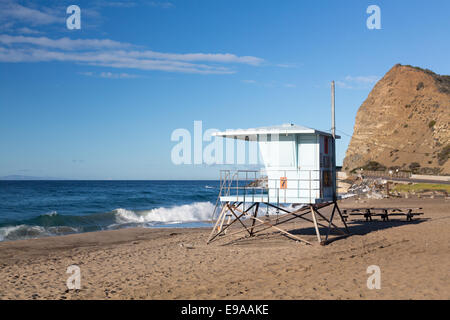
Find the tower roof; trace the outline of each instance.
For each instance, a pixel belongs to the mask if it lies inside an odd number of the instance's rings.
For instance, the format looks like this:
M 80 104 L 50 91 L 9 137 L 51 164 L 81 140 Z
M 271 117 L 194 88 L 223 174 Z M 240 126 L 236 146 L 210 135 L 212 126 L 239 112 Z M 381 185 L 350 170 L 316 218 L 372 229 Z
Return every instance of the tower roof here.
M 222 132 L 216 132 L 212 135 L 216 136 L 232 138 L 240 139 L 244 139 L 244 140 L 248 137 L 252 136 L 272 134 L 310 134 L 321 134 L 327 136 L 332 136 L 330 133 L 321 131 L 311 128 L 303 126 L 291 124 L 281 124 L 283 125 L 278 125 L 262 127 L 253 128 L 245 129 L 228 129 Z M 336 136 L 336 140 L 340 138 L 339 136 Z

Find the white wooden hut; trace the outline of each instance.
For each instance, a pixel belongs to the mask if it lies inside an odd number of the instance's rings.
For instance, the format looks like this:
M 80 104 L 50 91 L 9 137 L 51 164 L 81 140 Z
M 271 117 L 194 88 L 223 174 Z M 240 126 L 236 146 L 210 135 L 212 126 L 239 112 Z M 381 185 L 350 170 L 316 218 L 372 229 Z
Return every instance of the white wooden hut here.
M 349 233 L 345 220 L 337 204 L 336 187 L 336 155 L 335 139 L 340 138 L 335 135 L 334 112 L 334 82 L 332 82 L 332 128 L 331 133 L 292 124 L 257 128 L 229 130 L 222 132 L 216 132 L 216 136 L 227 138 L 254 141 L 258 144 L 264 168 L 263 172 L 259 171 L 239 170 L 232 172 L 228 170 L 221 170 L 220 191 L 215 211 L 219 209 L 217 219 L 207 243 L 227 235 L 229 236 L 243 232 L 251 237 L 258 233 L 271 228 L 295 240 L 310 244 L 310 242 L 289 231 L 280 228 L 279 225 L 286 223 L 296 218 L 312 222 L 314 226 L 318 242 L 322 244 L 326 243 L 331 230 L 335 231 L 342 235 L 348 235 Z M 283 214 L 275 218 L 265 217 L 258 217 L 261 205 L 267 208 L 274 208 Z M 335 215 L 339 214 L 346 231 L 342 230 L 332 222 Z M 237 222 L 243 229 L 226 234 L 230 227 Z M 323 242 L 319 227 L 325 228 L 327 233 Z M 333 206 L 330 215 L 320 211 L 329 206 Z M 292 206 L 292 204 L 303 204 L 303 206 Z
M 264 169 L 256 174 L 256 179 L 261 180 L 263 176 L 267 182 L 264 192 L 254 192 L 255 185 L 252 180 L 255 176 L 252 171 L 244 170 L 229 174 L 231 186 L 230 192 L 221 195 L 220 201 L 256 202 L 314 204 L 333 201 L 336 195 L 334 140 L 332 134 L 307 127 L 290 124 L 283 125 L 246 129 L 228 130 L 224 132 L 216 132 L 216 136 L 227 138 L 254 141 L 258 144 Z

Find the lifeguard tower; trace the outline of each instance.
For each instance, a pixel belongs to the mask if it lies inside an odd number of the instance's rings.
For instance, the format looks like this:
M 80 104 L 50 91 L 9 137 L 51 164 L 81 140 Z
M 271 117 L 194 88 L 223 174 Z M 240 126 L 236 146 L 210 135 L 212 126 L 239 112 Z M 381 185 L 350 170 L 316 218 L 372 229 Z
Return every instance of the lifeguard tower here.
M 314 226 L 318 242 L 325 245 L 332 229 L 343 235 L 348 235 L 348 229 L 337 203 L 338 197 L 336 193 L 336 175 L 335 140 L 341 138 L 335 135 L 334 116 L 334 82 L 332 82 L 332 133 L 292 124 L 286 124 L 277 126 L 231 130 L 215 133 L 219 137 L 252 141 L 258 144 L 264 168 L 260 170 L 221 170 L 220 177 L 220 191 L 214 214 L 218 213 L 217 220 L 209 238 L 208 243 L 221 238 L 243 232 L 248 237 L 254 236 L 258 233 L 271 228 L 295 240 L 310 244 L 310 242 L 278 226 L 297 218 L 311 222 Z M 343 231 L 333 223 L 333 219 L 338 213 L 344 226 Z M 268 213 L 271 208 L 283 214 L 271 219 Z M 326 217 L 321 210 L 329 206 L 333 206 L 330 217 Z M 243 227 L 236 231 L 228 232 L 230 227 L 237 222 Z M 318 227 L 326 227 L 326 234 L 323 240 Z M 266 217 L 257 216 L 265 212 Z

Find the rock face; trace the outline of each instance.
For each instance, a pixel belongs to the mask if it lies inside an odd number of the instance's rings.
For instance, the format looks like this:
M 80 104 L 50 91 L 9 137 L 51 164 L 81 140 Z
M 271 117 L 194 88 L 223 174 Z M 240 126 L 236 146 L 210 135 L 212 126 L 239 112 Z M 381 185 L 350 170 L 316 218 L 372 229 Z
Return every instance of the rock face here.
M 426 174 L 450 174 L 450 164 L 448 160 L 450 152 L 450 76 L 442 76 L 420 68 L 398 64 L 393 67 L 375 86 L 357 112 L 353 135 L 344 159 L 343 170 L 348 171 L 363 167 L 367 169 L 397 169 Z

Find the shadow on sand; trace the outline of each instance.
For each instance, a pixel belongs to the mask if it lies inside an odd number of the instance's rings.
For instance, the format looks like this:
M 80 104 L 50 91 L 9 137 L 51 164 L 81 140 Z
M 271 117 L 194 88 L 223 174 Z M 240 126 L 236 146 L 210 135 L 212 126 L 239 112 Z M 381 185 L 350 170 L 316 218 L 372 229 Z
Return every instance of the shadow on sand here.
M 348 231 L 349 229 L 350 234 L 342 237 L 339 233 L 332 229 L 330 233 L 330 237 L 327 242 L 327 244 L 341 239 L 350 237 L 353 235 L 365 235 L 377 231 L 392 228 L 408 225 L 414 224 L 419 224 L 431 219 L 429 218 L 421 218 L 410 221 L 400 220 L 401 219 L 387 221 L 377 220 L 370 221 L 360 220 L 353 220 L 347 221 Z M 294 235 L 301 235 L 316 236 L 316 233 L 314 227 L 306 227 L 304 228 L 292 229 L 288 231 Z M 327 231 L 326 228 L 318 227 L 321 235 L 326 235 Z M 339 222 L 338 226 L 341 230 L 345 230 L 341 222 Z

